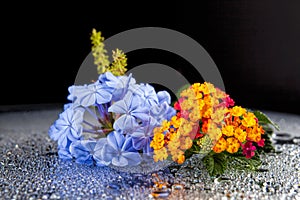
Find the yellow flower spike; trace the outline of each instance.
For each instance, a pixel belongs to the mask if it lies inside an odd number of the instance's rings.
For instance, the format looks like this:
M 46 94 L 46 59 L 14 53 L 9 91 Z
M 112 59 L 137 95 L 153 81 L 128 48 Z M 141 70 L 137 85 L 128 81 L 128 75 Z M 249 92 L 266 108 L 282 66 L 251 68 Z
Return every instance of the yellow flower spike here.
M 124 75 L 127 70 L 126 68 L 127 64 L 127 59 L 125 54 L 122 50 L 116 49 L 116 51 L 112 51 L 113 53 L 112 58 L 113 56 L 113 63 L 112 61 L 110 68 L 109 66 L 109 71 L 116 76 L 119 76 Z
M 234 138 L 235 137 L 230 137 L 229 139 L 228 137 L 226 141 L 227 143 L 226 151 L 230 153 L 236 153 L 240 147 L 240 143 L 239 143 L 238 139 Z
M 109 71 L 110 72 L 116 76 L 124 75 L 127 70 L 125 67 L 127 66 L 127 60 L 126 56 L 124 52 L 118 49 L 115 50 L 117 51 L 112 51 L 113 62 L 111 64 L 109 61 L 106 49 L 103 47 L 105 47 L 104 43 L 104 39 L 101 35 L 101 31 L 97 32 L 96 29 L 93 29 L 92 32 L 90 39 L 91 39 L 92 47 L 92 54 L 94 58 L 94 63 L 97 67 L 97 70 L 98 74 L 101 74 Z
M 212 99 L 212 97 L 208 95 L 205 95 L 203 100 L 204 100 L 205 105 L 209 106 L 210 108 L 213 104 Z
M 244 131 L 240 128 L 236 128 L 234 132 L 234 136 L 237 140 L 238 139 L 239 142 L 244 142 L 245 141 L 247 136 L 247 132 Z
M 193 87 L 190 87 L 186 89 L 181 92 L 180 95 L 182 97 L 187 97 L 189 99 L 195 99 L 196 94 L 195 93 L 192 88 Z
M 244 115 L 246 113 L 246 109 L 243 108 L 239 106 L 234 106 L 230 111 L 230 112 L 232 115 L 233 116 L 237 116 L 238 117 Z
M 203 97 L 202 91 L 201 93 L 200 91 L 196 93 L 196 97 L 195 97 L 198 101 L 198 99 L 202 99 Z
M 201 84 L 199 88 L 200 90 L 201 91 L 202 91 L 204 95 L 206 95 L 210 94 L 209 90 L 206 84 L 204 83 L 202 84 Z
M 90 37 L 92 45 L 92 54 L 94 58 L 94 63 L 97 67 L 97 70 L 98 74 L 101 74 L 106 72 L 108 67 L 110 63 L 108 59 L 107 51 L 105 50 L 103 40 L 104 42 L 104 38 L 102 37 L 101 36 L 101 32 L 98 32 L 94 29 L 93 28 L 91 37 Z

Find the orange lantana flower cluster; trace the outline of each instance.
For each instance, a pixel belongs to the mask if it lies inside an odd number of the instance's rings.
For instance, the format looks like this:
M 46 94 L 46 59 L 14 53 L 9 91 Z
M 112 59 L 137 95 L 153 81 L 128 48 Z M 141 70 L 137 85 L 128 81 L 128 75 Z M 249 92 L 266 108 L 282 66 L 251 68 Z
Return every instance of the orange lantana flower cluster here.
M 178 111 L 176 116 L 173 116 L 170 121 L 164 121 L 161 126 L 154 129 L 154 137 L 150 144 L 154 151 L 153 157 L 156 162 L 170 158 L 174 161 L 180 164 L 185 161 L 185 151 L 189 149 L 194 145 L 198 145 L 196 149 L 204 150 L 207 152 L 212 150 L 217 153 L 221 153 L 225 150 L 230 153 L 236 153 L 242 146 L 245 157 L 252 157 L 254 149 L 250 143 L 243 145 L 247 142 L 255 142 L 262 145 L 262 141 L 261 136 L 264 132 L 261 126 L 258 125 L 258 121 L 254 114 L 239 106 L 234 106 L 234 102 L 227 94 L 210 83 L 206 82 L 202 84 L 196 83 L 181 92 L 179 100 L 174 104 L 174 108 Z
M 213 147 L 214 152 L 219 153 L 225 150 L 230 153 L 236 153 L 241 146 L 243 149 L 243 152 L 247 158 L 253 157 L 246 154 L 251 152 L 247 152 L 247 149 L 243 148 L 247 142 L 247 146 L 251 146 L 253 152 L 256 148 L 252 146 L 252 142 L 256 142 L 258 146 L 264 146 L 264 141 L 261 135 L 265 133 L 262 127 L 263 126 L 259 126 L 258 121 L 255 115 L 251 112 L 239 106 L 235 106 L 229 109 L 229 114 L 228 112 L 226 116 L 224 122 L 225 122 L 222 127 L 222 137 L 218 140 L 217 144 Z

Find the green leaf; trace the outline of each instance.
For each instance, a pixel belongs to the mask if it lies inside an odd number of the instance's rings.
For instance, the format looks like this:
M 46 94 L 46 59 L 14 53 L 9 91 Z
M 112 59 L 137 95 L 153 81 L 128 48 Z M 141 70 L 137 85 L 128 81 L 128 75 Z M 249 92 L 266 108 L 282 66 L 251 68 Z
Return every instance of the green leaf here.
M 258 168 L 261 164 L 261 162 L 259 154 L 257 153 L 250 159 L 247 158 L 243 155 L 239 153 L 235 153 L 237 154 L 232 154 L 231 158 L 230 159 L 232 164 L 231 167 L 232 167 L 239 170 L 257 170 Z
M 280 129 L 279 125 L 272 121 L 267 115 L 260 111 L 257 110 L 253 112 L 254 114 L 257 118 L 259 122 L 259 123 L 266 124 L 270 124 L 278 130 L 280 130 Z
M 223 153 L 214 153 L 213 151 L 203 158 L 203 162 L 207 170 L 211 177 L 212 176 L 222 175 L 225 171 L 227 167 L 227 156 Z

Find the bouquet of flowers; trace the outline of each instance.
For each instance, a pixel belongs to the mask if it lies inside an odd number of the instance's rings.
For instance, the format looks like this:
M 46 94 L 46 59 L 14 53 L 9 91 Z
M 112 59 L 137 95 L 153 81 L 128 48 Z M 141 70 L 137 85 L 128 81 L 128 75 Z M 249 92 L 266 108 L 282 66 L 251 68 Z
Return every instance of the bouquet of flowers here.
M 188 158 L 194 155 L 202 155 L 203 162 L 211 175 L 222 174 L 230 161 L 239 161 L 240 165 L 246 168 L 256 169 L 260 165 L 259 153 L 273 150 L 268 133 L 265 129 L 269 130 L 268 125 L 277 126 L 265 115 L 259 111 L 251 111 L 236 105 L 229 95 L 207 82 L 193 84 L 180 91 L 180 97 L 174 104 L 171 100 L 171 95 L 166 91 L 156 92 L 152 85 L 145 83 L 137 84 L 132 74 L 125 75 L 127 63 L 126 55 L 120 50 L 113 51 L 113 62 L 109 62 L 101 34 L 94 29 L 91 36 L 92 46 L 92 51 L 99 76 L 97 80 L 85 85 L 74 85 L 69 87 L 69 93 L 68 100 L 72 101 L 64 106 L 64 110 L 50 128 L 49 137 L 58 143 L 58 156 L 64 160 L 74 160 L 78 163 L 90 165 L 118 167 L 134 167 L 144 163 L 176 162 L 181 165 Z

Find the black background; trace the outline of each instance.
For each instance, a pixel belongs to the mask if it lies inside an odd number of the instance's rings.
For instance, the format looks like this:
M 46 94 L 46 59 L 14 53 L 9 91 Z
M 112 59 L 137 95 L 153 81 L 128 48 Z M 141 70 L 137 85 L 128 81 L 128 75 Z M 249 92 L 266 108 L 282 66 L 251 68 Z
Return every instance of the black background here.
M 97 4 L 93 2 L 63 4 L 20 4 L 15 2 L 6 6 L 2 5 L 1 18 L 1 93 L 1 105 L 60 103 L 65 103 L 68 92 L 67 88 L 74 83 L 75 77 L 81 64 L 90 51 L 90 34 L 93 27 L 101 31 L 105 38 L 129 29 L 148 26 L 163 27 L 178 31 L 191 37 L 204 47 L 219 68 L 225 84 L 226 90 L 237 103 L 245 107 L 294 113 L 300 114 L 300 37 L 300 4 L 293 0 L 286 3 L 279 1 L 217 1 L 199 2 L 199 5 L 192 5 L 187 2 L 157 3 L 153 1 L 146 1 L 137 3 L 101 2 Z M 154 62 L 166 64 L 172 67 L 193 70 L 187 62 L 175 55 L 157 50 L 142 50 L 133 52 L 128 55 L 128 63 L 130 68 L 143 63 Z M 200 82 L 203 78 L 191 75 L 188 79 L 193 82 Z

